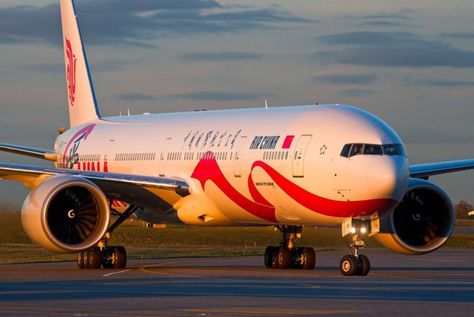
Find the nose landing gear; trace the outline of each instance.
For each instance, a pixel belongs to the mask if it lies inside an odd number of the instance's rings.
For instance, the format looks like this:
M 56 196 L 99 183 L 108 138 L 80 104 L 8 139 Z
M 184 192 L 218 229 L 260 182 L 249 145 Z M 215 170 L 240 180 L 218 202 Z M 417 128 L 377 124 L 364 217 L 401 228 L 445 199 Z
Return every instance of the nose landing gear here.
M 345 230 L 344 229 L 345 224 L 343 224 L 343 236 L 350 233 L 352 234 L 352 241 L 349 247 L 350 254 L 342 257 L 340 263 L 340 269 L 341 273 L 345 276 L 366 276 L 370 271 L 370 262 L 367 256 L 359 254 L 359 249 L 365 248 L 365 242 L 360 237 L 359 233 L 364 234 L 370 232 L 370 222 L 362 221 L 356 221 L 352 219 L 351 222 L 349 231 Z
M 358 235 L 354 235 L 352 244 L 351 244 L 349 249 L 351 254 L 343 256 L 340 262 L 340 269 L 342 274 L 346 276 L 365 276 L 369 273 L 370 269 L 370 262 L 367 256 L 358 253 L 358 249 L 365 247 L 364 241 L 359 239 Z
M 314 269 L 315 265 L 316 257 L 314 249 L 311 247 L 296 247 L 296 240 L 301 238 L 302 228 L 301 226 L 294 226 L 280 225 L 275 227 L 281 232 L 283 237 L 280 246 L 268 246 L 265 251 L 264 260 L 265 266 L 268 268 L 283 269 L 287 269 L 291 268 L 296 269 Z

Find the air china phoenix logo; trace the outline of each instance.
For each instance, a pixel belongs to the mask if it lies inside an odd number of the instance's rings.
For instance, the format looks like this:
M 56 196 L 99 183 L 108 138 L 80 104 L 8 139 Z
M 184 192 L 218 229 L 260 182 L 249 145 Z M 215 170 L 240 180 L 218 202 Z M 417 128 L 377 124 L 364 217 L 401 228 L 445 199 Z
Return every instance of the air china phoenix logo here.
M 64 150 L 62 161 L 62 167 L 64 168 L 71 169 L 75 167 L 73 166 L 79 162 L 79 158 L 78 149 L 82 141 L 87 139 L 92 132 L 96 124 L 91 124 L 79 130 L 69 141 Z
M 71 43 L 69 39 L 65 38 L 66 46 L 65 48 L 66 52 L 66 75 L 68 92 L 69 102 L 71 106 L 74 106 L 76 89 L 76 65 L 77 59 L 73 52 Z

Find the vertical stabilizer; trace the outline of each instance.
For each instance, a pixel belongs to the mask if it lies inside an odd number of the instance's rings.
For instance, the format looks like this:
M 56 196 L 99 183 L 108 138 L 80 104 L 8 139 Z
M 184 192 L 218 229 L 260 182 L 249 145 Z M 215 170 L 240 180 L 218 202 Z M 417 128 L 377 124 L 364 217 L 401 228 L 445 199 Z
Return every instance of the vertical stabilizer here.
M 92 81 L 89 70 L 87 59 L 83 45 L 75 11 L 73 0 L 60 0 L 61 18 L 62 24 L 65 64 L 68 104 L 71 127 L 79 125 L 99 118 L 100 117 Z

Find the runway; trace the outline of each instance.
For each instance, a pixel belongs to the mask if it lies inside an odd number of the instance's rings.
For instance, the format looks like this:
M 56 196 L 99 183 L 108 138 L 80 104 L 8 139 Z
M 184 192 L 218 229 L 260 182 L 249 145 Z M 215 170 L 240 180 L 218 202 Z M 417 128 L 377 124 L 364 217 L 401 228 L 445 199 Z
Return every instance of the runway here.
M 460 250 L 444 249 L 425 256 L 403 256 L 379 249 L 369 249 L 364 252 L 372 261 L 372 270 L 368 277 L 344 277 L 339 273 L 338 262 L 345 251 L 322 251 L 317 253 L 317 269 L 313 271 L 264 269 L 262 257 L 210 258 L 188 258 L 129 261 L 129 267 L 125 270 L 78 270 L 74 263 L 52 263 L 9 265 L 0 265 L 0 316 L 237 316 L 405 316 L 410 315 L 429 316 L 472 316 L 474 311 L 474 250 Z

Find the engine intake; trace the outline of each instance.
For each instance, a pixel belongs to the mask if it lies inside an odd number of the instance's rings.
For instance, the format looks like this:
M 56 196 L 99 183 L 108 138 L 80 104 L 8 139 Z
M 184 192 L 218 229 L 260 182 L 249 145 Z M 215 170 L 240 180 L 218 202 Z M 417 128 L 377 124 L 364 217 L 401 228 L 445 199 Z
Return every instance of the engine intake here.
M 448 196 L 442 189 L 430 182 L 419 179 L 411 179 L 408 188 L 407 192 L 401 202 L 394 211 L 380 219 L 380 232 L 374 236 L 377 241 L 389 249 L 396 252 L 406 254 L 422 254 L 434 251 L 443 245 L 449 238 L 454 228 L 455 222 L 455 214 L 452 202 Z
M 109 204 L 103 192 L 93 183 L 83 178 L 68 176 L 55 176 L 48 179 L 32 190 L 24 202 L 21 213 L 23 226 L 26 232 L 32 240 L 44 248 L 56 252 L 77 252 L 88 248 L 96 244 L 105 234 L 109 224 L 110 215 Z

